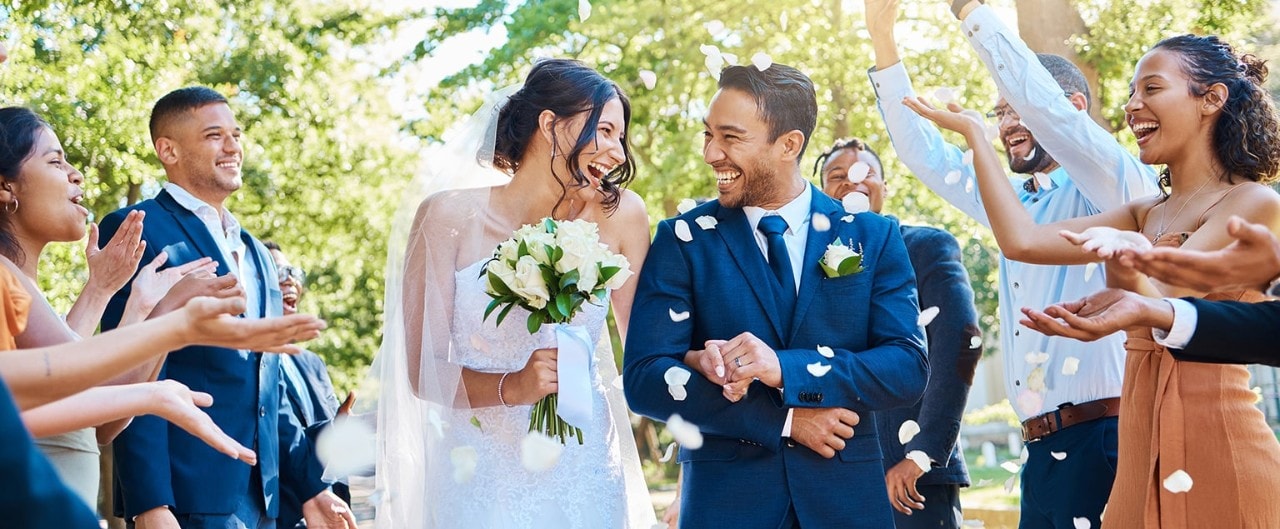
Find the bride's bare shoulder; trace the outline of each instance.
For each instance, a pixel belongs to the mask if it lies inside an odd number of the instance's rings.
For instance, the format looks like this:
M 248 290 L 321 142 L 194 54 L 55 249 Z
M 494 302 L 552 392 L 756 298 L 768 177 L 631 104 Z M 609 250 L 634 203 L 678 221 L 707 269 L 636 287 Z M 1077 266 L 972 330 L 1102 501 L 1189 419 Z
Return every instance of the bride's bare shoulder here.
M 605 217 L 605 221 L 601 223 L 602 229 L 617 230 L 627 230 L 631 229 L 649 231 L 649 218 L 644 200 L 635 192 L 624 188 L 620 194 L 618 205 L 612 214 Z
M 479 188 L 457 189 L 439 191 L 430 195 L 419 204 L 415 218 L 415 224 L 426 222 L 431 224 L 456 222 L 465 220 L 473 212 L 487 202 L 487 198 L 492 188 L 486 187 Z

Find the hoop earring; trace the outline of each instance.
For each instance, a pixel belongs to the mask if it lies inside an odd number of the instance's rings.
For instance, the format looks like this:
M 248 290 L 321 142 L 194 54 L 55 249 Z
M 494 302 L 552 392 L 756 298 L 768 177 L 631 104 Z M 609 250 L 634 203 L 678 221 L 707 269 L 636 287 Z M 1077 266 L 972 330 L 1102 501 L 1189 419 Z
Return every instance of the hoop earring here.
M 4 211 L 9 214 L 14 214 L 17 210 L 19 205 L 18 200 L 15 196 L 11 202 L 5 204 Z

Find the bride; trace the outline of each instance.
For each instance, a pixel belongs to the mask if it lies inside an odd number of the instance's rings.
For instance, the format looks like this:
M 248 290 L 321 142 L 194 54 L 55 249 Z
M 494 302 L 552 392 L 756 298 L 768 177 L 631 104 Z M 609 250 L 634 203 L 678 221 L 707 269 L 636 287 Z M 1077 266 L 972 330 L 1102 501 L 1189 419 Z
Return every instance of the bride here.
M 601 242 L 628 259 L 634 272 L 640 269 L 649 245 L 648 217 L 641 197 L 623 188 L 636 172 L 626 142 L 631 103 L 616 84 L 578 61 L 551 59 L 535 64 L 521 89 L 497 92 L 444 146 L 431 154 L 422 192 L 436 191 L 415 207 L 412 222 L 398 223 L 390 245 L 384 342 L 375 369 L 381 386 L 378 407 L 377 528 L 650 528 L 656 521 L 640 468 L 606 326 L 609 306 L 585 304 L 573 323 L 585 326 L 597 345 L 591 382 L 593 414 L 583 444 L 568 440 L 556 465 L 545 471 L 528 470 L 521 460 L 532 404 L 557 390 L 556 349 L 545 333 L 530 335 L 524 324 L 527 314 L 518 306 L 500 326 L 482 316 L 489 302 L 482 270 L 497 246 L 521 227 L 546 217 L 587 220 L 598 224 Z M 630 280 L 610 295 L 619 332 L 625 337 L 636 281 Z M 478 187 L 497 174 L 497 186 Z

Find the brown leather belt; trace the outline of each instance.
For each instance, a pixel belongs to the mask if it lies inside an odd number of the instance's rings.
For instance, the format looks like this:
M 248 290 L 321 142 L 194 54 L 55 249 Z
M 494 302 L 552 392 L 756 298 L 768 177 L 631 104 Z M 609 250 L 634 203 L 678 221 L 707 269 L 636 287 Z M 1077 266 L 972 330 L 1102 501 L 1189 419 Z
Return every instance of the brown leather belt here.
M 1030 442 L 1038 440 L 1063 429 L 1086 422 L 1108 417 L 1114 417 L 1119 415 L 1120 401 L 1119 397 L 1096 400 L 1076 405 L 1064 404 L 1056 410 L 1031 418 L 1022 423 L 1022 434 L 1024 442 Z

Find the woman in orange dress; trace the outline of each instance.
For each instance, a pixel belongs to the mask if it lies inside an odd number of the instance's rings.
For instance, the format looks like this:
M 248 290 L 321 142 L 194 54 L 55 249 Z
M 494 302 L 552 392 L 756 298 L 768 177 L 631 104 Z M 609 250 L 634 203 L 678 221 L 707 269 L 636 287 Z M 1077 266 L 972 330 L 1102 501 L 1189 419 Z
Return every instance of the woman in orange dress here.
M 1161 183 L 1170 191 L 1101 214 L 1038 227 L 1019 206 L 980 122 L 960 113 L 958 107 L 938 111 L 921 100 L 904 100 L 909 107 L 944 127 L 964 134 L 973 150 L 982 199 L 1001 250 L 1011 259 L 1038 264 L 1080 264 L 1105 260 L 1108 286 L 1152 297 L 1205 296 L 1202 292 L 1166 285 L 1110 261 L 1119 249 L 1171 245 L 1197 250 L 1217 250 L 1232 242 L 1225 227 L 1233 213 L 1280 234 L 1280 196 L 1264 184 L 1273 181 L 1280 166 L 1280 126 L 1270 97 L 1262 87 L 1268 69 L 1252 55 L 1237 56 L 1232 47 L 1216 38 L 1186 35 L 1162 40 L 1138 62 L 1125 112 L 1145 163 L 1166 165 Z M 1103 519 L 1103 528 L 1280 528 L 1280 479 L 1280 444 L 1255 406 L 1248 373 L 1242 366 L 1177 361 L 1153 340 L 1151 327 L 1128 328 L 1128 354 L 1121 404 L 1117 475 Z M 1251 294 L 1210 297 L 1257 301 Z M 1004 354 L 1024 354 L 1030 351 L 1008 351 Z

